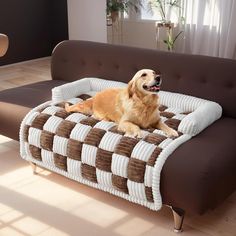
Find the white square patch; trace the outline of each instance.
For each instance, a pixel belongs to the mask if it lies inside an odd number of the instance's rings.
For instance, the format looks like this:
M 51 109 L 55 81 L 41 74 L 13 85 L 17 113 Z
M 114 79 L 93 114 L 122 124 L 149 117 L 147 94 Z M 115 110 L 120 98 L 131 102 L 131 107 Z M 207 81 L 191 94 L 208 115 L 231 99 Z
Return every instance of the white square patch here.
M 54 157 L 53 152 L 42 149 L 41 152 L 42 159 L 43 163 L 45 163 L 47 165 L 51 166 L 55 166 L 54 161 Z
M 79 161 L 69 158 L 67 158 L 67 172 L 74 176 L 78 177 L 82 177 L 81 174 L 81 161 Z
M 73 104 L 76 104 L 82 102 L 83 100 L 79 98 L 72 98 L 65 101 L 71 103 Z
M 167 119 L 168 121 L 168 118 L 161 116 L 160 118 L 162 119 L 160 120 L 164 123 Z
M 127 183 L 129 195 L 130 195 L 138 199 L 147 200 L 146 197 L 145 189 L 145 185 L 142 183 L 140 183 L 134 182 L 128 179 Z
M 135 146 L 131 154 L 131 157 L 147 162 L 156 147 L 156 145 L 152 144 L 146 142 L 141 140 L 141 141 L 138 142 Z
M 175 119 L 182 120 L 187 116 L 184 114 L 178 114 L 173 117 Z
M 81 156 L 82 163 L 89 164 L 87 165 L 93 166 L 95 167 L 97 151 L 97 147 L 91 146 L 92 145 L 83 144 Z
M 83 114 L 79 113 L 73 113 L 69 115 L 65 120 L 71 121 L 77 123 L 78 123 L 82 120 L 86 118 L 87 118 L 87 116 Z
M 43 131 L 36 128 L 30 127 L 29 129 L 29 133 L 28 140 L 29 144 L 33 145 L 39 148 L 41 148 L 40 143 L 40 139 L 42 132 Z
M 112 182 L 112 173 L 104 171 L 97 169 L 96 168 L 96 173 L 98 184 L 100 184 L 107 187 L 113 187 Z
M 163 149 L 167 147 L 173 140 L 174 139 L 168 138 L 166 139 L 159 144 L 158 146 Z
M 146 165 L 145 175 L 144 178 L 144 182 L 145 186 L 152 187 L 152 183 L 153 171 L 153 167 L 148 165 Z
M 67 151 L 68 139 L 66 138 L 55 135 L 54 137 L 53 148 L 53 152 L 54 152 L 63 156 L 66 156 L 67 155 Z
M 166 138 L 167 136 L 164 131 L 157 129 L 156 129 L 152 132 L 154 133 L 165 136 Z
M 167 112 L 168 112 L 176 114 L 183 112 L 183 110 L 179 108 L 175 107 L 169 107 L 164 111 Z
M 126 178 L 127 178 L 127 171 L 129 160 L 129 158 L 125 156 L 116 154 L 117 153 L 113 153 L 112 155 L 112 159 L 111 170 L 113 174 Z
M 99 145 L 99 148 L 112 152 L 114 152 L 114 150 L 116 146 L 119 142 L 122 137 L 120 134 L 116 134 L 111 132 L 106 132 L 104 136 L 102 138 Z
M 99 122 L 93 127 L 96 128 L 102 129 L 107 131 L 108 130 L 116 125 L 114 122 L 105 121 L 101 121 Z
M 51 116 L 46 122 L 43 127 L 43 129 L 47 131 L 55 134 L 58 127 L 63 120 L 62 118 L 55 116 Z
M 89 132 L 92 128 L 91 126 L 85 125 L 78 123 L 72 130 L 70 134 L 70 138 L 77 140 L 81 142 L 83 142 L 87 136 Z
M 53 115 L 57 112 L 63 110 L 63 108 L 56 106 L 50 106 L 46 108 L 41 112 L 49 115 Z

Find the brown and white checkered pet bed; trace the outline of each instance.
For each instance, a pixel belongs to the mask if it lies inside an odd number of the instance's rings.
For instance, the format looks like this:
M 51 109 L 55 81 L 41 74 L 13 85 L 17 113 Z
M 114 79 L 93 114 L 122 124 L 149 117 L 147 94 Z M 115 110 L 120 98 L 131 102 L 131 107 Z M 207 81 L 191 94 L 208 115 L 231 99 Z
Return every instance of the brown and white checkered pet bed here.
M 196 128 L 197 121 L 204 113 L 206 107 L 214 111 L 214 117 L 210 115 L 210 120 L 219 118 L 221 111 L 220 107 L 214 103 L 200 99 L 182 95 L 164 92 L 161 95 L 163 104 L 160 108 L 162 120 L 168 125 L 178 131 L 180 136 L 174 139 L 166 137 L 162 131 L 155 129 L 144 130 L 145 137 L 142 139 L 138 139 L 126 136 L 117 130 L 117 125 L 112 122 L 98 120 L 91 116 L 87 116 L 80 113 L 67 113 L 64 108 L 65 100 L 73 104 L 88 98 L 96 92 L 103 89 L 102 84 L 117 83 L 103 80 L 90 78 L 80 81 L 76 81 L 78 86 L 82 89 L 80 85 L 89 82 L 84 88 L 87 86 L 86 93 L 79 94 L 75 97 L 71 98 L 62 97 L 61 88 L 64 92 L 69 92 L 71 84 L 74 90 L 75 82 L 70 84 L 56 88 L 57 94 L 57 98 L 39 106 L 31 111 L 25 118 L 22 123 L 20 133 L 21 154 L 23 158 L 36 164 L 93 187 L 101 189 L 147 207 L 154 210 L 160 209 L 162 202 L 159 188 L 160 184 L 160 173 L 163 165 L 168 156 L 181 144 L 191 138 L 201 127 Z M 195 110 L 191 104 L 180 104 L 183 99 L 187 101 L 193 101 L 198 105 Z M 175 103 L 178 106 L 168 106 Z M 170 99 L 172 94 L 174 100 Z

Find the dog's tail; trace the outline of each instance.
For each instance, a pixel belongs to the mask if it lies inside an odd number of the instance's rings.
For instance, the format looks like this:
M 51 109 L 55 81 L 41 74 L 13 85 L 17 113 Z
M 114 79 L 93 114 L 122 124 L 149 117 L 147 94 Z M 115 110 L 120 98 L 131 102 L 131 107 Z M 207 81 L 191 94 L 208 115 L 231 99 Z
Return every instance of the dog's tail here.
M 92 115 L 93 113 L 93 98 L 89 98 L 91 99 L 88 99 L 80 103 L 73 105 L 70 106 L 67 102 L 65 105 L 65 108 L 66 112 L 80 112 L 88 115 Z

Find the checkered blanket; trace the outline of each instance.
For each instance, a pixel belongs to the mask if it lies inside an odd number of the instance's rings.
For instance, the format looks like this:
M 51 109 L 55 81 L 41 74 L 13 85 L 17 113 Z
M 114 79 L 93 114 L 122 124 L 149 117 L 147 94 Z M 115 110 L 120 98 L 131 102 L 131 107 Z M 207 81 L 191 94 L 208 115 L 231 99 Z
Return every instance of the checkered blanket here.
M 25 118 L 22 123 L 20 133 L 21 154 L 23 158 L 36 164 L 93 187 L 98 188 L 124 198 L 133 202 L 138 203 L 154 210 L 160 209 L 162 203 L 159 186 L 160 186 L 160 173 L 163 165 L 168 156 L 181 144 L 190 139 L 192 135 L 184 132 L 184 125 L 180 130 L 181 122 L 187 117 L 191 115 L 195 111 L 191 110 L 187 111 L 183 109 L 164 105 L 160 106 L 161 118 L 166 124 L 179 132 L 179 137 L 175 138 L 168 138 L 161 130 L 155 129 L 142 130 L 146 136 L 142 139 L 132 138 L 117 130 L 117 125 L 112 122 L 98 120 L 93 117 L 78 113 L 67 113 L 64 108 L 66 102 L 56 102 L 50 101 L 32 110 Z M 82 94 L 76 98 L 70 99 L 67 101 L 73 104 L 91 97 L 87 94 Z

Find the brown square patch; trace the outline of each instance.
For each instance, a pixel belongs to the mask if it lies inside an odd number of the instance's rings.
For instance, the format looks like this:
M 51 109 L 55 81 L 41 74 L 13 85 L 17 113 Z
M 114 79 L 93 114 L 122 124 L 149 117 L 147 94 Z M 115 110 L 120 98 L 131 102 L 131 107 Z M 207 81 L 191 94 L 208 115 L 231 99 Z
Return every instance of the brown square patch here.
M 76 97 L 79 98 L 83 100 L 87 100 L 87 99 L 91 98 L 91 96 L 87 94 L 82 94 Z
M 65 111 L 67 110 L 62 109 L 64 110 L 57 111 L 55 114 L 55 116 L 59 117 L 64 119 L 70 115 L 71 114 Z
M 122 135 L 126 134 L 124 133 L 126 132 L 120 131 L 118 130 L 118 126 L 114 126 L 110 128 L 109 131 L 115 133 Z
M 94 128 L 90 130 L 85 139 L 84 142 L 86 144 L 98 147 L 99 144 L 103 136 L 106 132 L 107 131 L 98 128 Z
M 116 189 L 120 191 L 128 194 L 127 179 L 128 178 L 126 178 L 112 174 L 112 184 Z
M 152 144 L 159 145 L 160 143 L 166 139 L 168 138 L 164 136 L 159 134 L 153 133 L 151 133 L 147 135 L 144 139 L 144 141 L 145 141 Z
M 66 157 L 56 153 L 54 153 L 54 163 L 57 168 L 67 171 L 67 159 Z
M 128 179 L 135 182 L 142 183 L 144 182 L 144 177 L 146 166 L 146 162 L 133 158 L 131 158 L 128 164 Z
M 35 146 L 31 145 L 29 145 L 29 149 L 31 154 L 33 158 L 39 161 L 42 161 L 41 153 L 41 149 Z
M 30 126 L 29 125 L 25 125 L 24 128 L 23 133 L 23 137 L 25 142 L 28 142 L 29 130 Z
M 98 148 L 96 159 L 96 167 L 101 170 L 109 172 L 111 172 L 112 153 L 113 152 L 111 152 Z
M 96 125 L 96 124 L 100 121 L 92 117 L 87 117 L 89 118 L 86 118 L 80 121 L 81 124 L 87 125 L 92 127 Z
M 53 144 L 54 134 L 50 132 L 43 130 L 40 137 L 40 144 L 43 149 L 50 151 L 52 151 L 53 147 Z
M 68 140 L 67 151 L 67 156 L 72 159 L 80 161 L 81 159 L 82 143 L 79 141 L 71 139 Z
M 81 171 L 82 177 L 92 182 L 97 183 L 96 168 L 92 166 L 82 163 L 81 166 Z
M 145 186 L 145 192 L 147 200 L 147 201 L 152 202 L 154 202 L 152 191 L 152 188 L 150 187 Z
M 47 108 L 51 106 L 46 106 L 44 107 L 43 107 L 39 109 L 36 110 L 41 113 L 43 111 Z
M 178 127 L 181 121 L 177 119 L 172 118 L 170 119 L 165 121 L 164 123 L 170 127 L 176 130 L 178 130 Z
M 36 116 L 36 117 L 33 121 L 31 125 L 31 127 L 37 128 L 38 129 L 43 130 L 43 127 L 47 120 L 49 119 L 50 115 L 42 113 L 40 113 L 40 114 Z
M 175 114 L 171 112 L 162 112 L 159 114 L 163 117 L 165 117 L 169 119 L 173 117 L 174 115 L 175 117 Z
M 72 103 L 66 102 L 61 102 L 57 104 L 54 105 L 61 108 L 65 108 L 65 104 L 68 103 L 70 105 L 72 105 Z
M 64 120 L 64 122 L 63 120 L 57 128 L 56 133 L 57 135 L 62 137 L 69 138 L 70 136 L 70 134 L 72 130 L 75 126 L 76 124 L 75 122 L 71 122 L 71 121 Z
M 192 113 L 191 111 L 187 111 L 180 114 L 187 115 L 189 114 Z
M 138 140 L 133 138 L 127 137 L 123 137 L 119 140 L 121 141 L 116 145 L 114 152 L 115 153 L 120 155 L 124 155 L 125 156 L 130 157 L 132 152 L 135 145 L 137 144 Z
M 160 105 L 158 109 L 159 109 L 160 112 L 162 112 L 168 108 L 167 106 L 161 105 Z
M 163 150 L 161 148 L 157 147 L 156 147 L 150 157 L 147 162 L 147 166 L 148 165 L 153 167 L 155 164 L 156 160 L 161 152 Z

